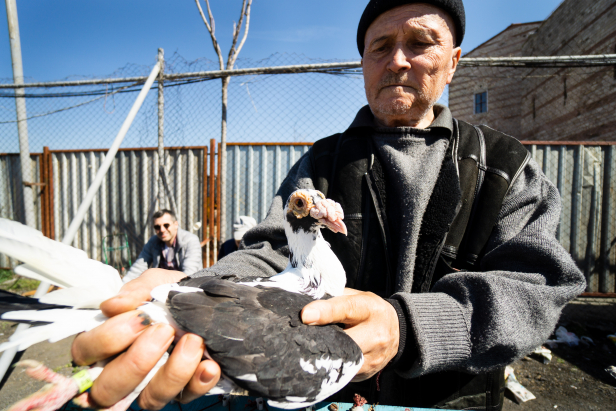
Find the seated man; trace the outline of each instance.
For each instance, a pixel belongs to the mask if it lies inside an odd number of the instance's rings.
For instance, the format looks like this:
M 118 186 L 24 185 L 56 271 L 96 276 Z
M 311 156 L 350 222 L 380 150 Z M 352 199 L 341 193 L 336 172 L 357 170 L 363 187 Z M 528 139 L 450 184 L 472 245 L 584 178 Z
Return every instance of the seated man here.
M 169 270 L 182 271 L 185 275 L 189 275 L 203 268 L 201 246 L 197 236 L 180 228 L 175 215 L 172 211 L 165 209 L 153 213 L 153 226 L 156 234 L 150 238 L 139 255 L 137 259 L 123 279 L 125 283 L 138 277 L 149 268 L 161 268 Z
M 218 259 L 221 259 L 227 255 L 233 252 L 238 250 L 240 242 L 246 232 L 257 225 L 257 223 L 255 219 L 249 216 L 239 216 L 237 220 L 233 223 L 233 238 L 226 241 L 221 245 L 220 250 L 218 255 Z

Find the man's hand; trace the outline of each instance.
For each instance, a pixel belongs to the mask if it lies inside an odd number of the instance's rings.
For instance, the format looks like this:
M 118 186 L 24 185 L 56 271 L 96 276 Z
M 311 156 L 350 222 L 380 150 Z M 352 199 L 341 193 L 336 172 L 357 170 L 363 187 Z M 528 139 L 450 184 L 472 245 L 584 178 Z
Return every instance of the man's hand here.
M 397 353 L 399 342 L 399 321 L 395 310 L 389 303 L 373 293 L 359 291 L 347 288 L 344 295 L 327 300 L 314 301 L 302 309 L 302 320 L 305 324 L 314 325 L 323 325 L 337 323 L 342 323 L 346 325 L 345 330 L 361 348 L 364 355 L 364 364 L 353 381 L 360 381 L 368 379 L 384 368 Z
M 156 286 L 181 280 L 185 275 L 180 272 L 157 269 L 150 269 L 143 273 L 140 277 L 125 284 L 117 296 L 102 303 L 101 308 L 104 314 L 111 318 L 95 329 L 78 335 L 72 344 L 72 355 L 75 362 L 80 365 L 89 365 L 117 354 L 120 354 L 105 366 L 104 370 L 92 387 L 90 392 L 92 400 L 100 407 L 108 408 L 129 394 L 143 379 L 165 352 L 173 341 L 175 332 L 171 326 L 163 324 L 150 326 L 151 320 L 137 309 L 143 302 L 151 300 L 150 291 Z M 217 383 L 220 376 L 220 367 L 212 360 L 201 361 L 205 346 L 202 339 L 194 334 L 186 334 L 177 343 L 167 362 L 157 373 L 140 395 L 138 401 L 140 408 L 155 410 L 159 409 L 177 396 L 180 401 L 185 403 L 204 395 Z

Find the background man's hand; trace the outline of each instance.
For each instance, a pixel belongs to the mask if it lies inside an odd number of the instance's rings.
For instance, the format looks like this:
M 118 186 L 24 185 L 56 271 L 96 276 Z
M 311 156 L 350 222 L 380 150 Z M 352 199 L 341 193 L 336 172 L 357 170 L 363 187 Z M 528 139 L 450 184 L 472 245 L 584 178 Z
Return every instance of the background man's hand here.
M 142 303 L 151 299 L 150 293 L 153 288 L 159 285 L 176 282 L 186 276 L 180 272 L 158 269 L 150 269 L 143 273 L 140 277 L 125 284 L 117 296 L 104 302 L 101 306 L 104 314 L 111 318 L 95 329 L 78 335 L 72 344 L 72 355 L 75 362 L 80 365 L 90 365 L 98 361 L 120 354 L 107 365 L 90 390 L 92 400 L 99 406 L 105 408 L 109 407 L 129 394 L 143 379 L 173 342 L 175 333 L 173 327 L 163 324 L 150 326 L 151 320 L 137 309 Z M 177 343 L 167 362 L 157 373 L 140 395 L 138 402 L 141 409 L 158 410 L 181 393 L 177 400 L 188 402 L 206 393 L 217 383 L 220 376 L 220 367 L 212 360 L 201 361 L 205 346 L 202 339 L 194 334 L 186 334 Z
M 353 381 L 361 381 L 369 378 L 384 368 L 397 353 L 399 342 L 399 323 L 395 309 L 385 300 L 373 293 L 359 291 L 347 288 L 344 295 L 327 300 L 314 301 L 302 309 L 302 320 L 305 324 L 314 325 L 323 325 L 335 323 L 342 323 L 346 325 L 345 330 L 361 348 L 364 355 L 364 364 Z

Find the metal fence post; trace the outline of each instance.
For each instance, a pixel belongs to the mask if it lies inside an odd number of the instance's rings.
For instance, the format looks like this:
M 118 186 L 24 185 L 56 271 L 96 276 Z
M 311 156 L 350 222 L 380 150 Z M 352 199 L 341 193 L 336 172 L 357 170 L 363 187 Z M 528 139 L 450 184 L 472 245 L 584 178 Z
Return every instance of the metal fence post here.
M 19 138 L 21 175 L 22 179 L 23 201 L 24 212 L 26 225 L 36 229 L 36 218 L 34 212 L 34 208 L 33 183 L 29 148 L 25 94 L 25 89 L 19 87 L 14 90 L 18 132 Z M 20 85 L 24 83 L 19 29 L 16 0 L 5 0 L 10 42 L 12 61 L 13 76 L 15 85 Z

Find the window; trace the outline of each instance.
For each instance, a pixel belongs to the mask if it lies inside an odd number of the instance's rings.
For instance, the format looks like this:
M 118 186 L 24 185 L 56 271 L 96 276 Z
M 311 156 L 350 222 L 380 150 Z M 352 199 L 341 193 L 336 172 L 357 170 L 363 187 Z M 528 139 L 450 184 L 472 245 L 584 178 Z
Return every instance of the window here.
M 484 113 L 488 111 L 487 96 L 487 91 L 483 91 L 485 92 L 476 93 L 474 96 L 474 114 Z

